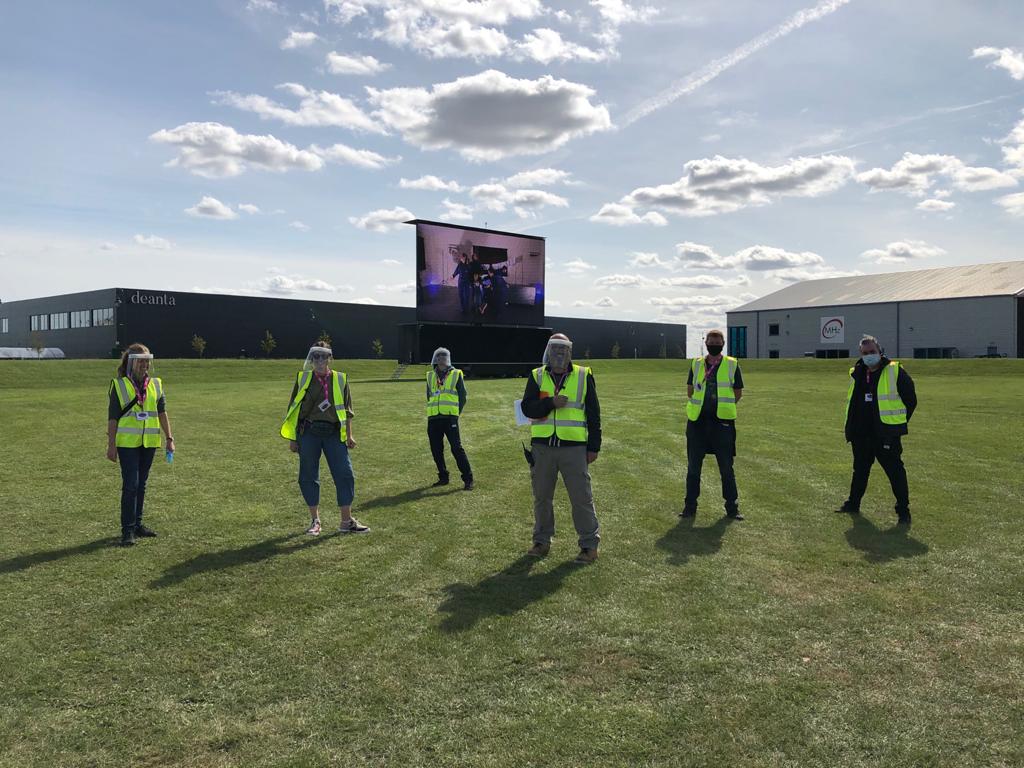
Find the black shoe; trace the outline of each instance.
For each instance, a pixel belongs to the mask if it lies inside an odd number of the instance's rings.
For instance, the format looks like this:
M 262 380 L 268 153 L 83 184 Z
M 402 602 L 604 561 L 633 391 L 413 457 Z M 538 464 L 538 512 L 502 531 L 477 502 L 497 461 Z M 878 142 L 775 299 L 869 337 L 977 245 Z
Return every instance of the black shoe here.
M 469 491 L 473 490 L 474 486 L 474 479 L 469 479 L 464 482 L 464 490 Z
M 431 487 L 438 487 L 445 486 L 449 484 L 449 480 L 446 476 L 445 478 L 439 478 L 436 482 L 431 485 Z
M 745 519 L 738 509 L 726 509 L 726 517 L 731 520 L 738 521 L 742 521 Z
M 695 518 L 697 509 L 695 507 L 684 507 L 682 511 L 679 513 L 679 517 L 684 518 Z
M 153 530 L 141 524 L 135 527 L 134 534 L 136 538 L 146 538 L 155 537 L 159 534 Z
M 859 506 L 852 505 L 849 501 L 845 501 L 840 507 L 833 512 L 840 513 L 852 514 L 855 515 L 860 514 Z
M 898 518 L 897 525 L 906 527 L 910 527 L 912 523 L 912 519 L 909 510 L 908 512 L 898 513 Z
M 122 532 L 122 536 L 120 542 L 120 546 L 125 547 L 130 546 L 134 546 L 136 542 L 135 534 L 133 530 Z

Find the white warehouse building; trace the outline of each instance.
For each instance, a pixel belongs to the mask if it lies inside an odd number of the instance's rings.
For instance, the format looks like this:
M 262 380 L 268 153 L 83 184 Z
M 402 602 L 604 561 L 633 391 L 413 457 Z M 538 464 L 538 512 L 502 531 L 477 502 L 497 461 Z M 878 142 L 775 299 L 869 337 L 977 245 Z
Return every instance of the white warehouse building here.
M 866 333 L 878 337 L 888 356 L 895 358 L 942 358 L 992 356 L 1024 358 L 1024 261 L 1007 262 L 812 280 L 796 283 L 728 312 L 728 352 L 737 357 L 772 358 L 821 357 L 856 357 L 859 339 Z

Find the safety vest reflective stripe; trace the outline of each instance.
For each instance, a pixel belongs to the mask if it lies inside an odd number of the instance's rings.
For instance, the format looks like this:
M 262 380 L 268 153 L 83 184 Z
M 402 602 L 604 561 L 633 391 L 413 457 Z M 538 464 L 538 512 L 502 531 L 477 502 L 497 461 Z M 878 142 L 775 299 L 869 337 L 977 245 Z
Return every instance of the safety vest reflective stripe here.
M 124 378 L 117 378 L 116 382 L 120 395 L 120 399 L 122 407 L 129 401 L 129 395 Z
M 136 434 L 140 435 L 155 434 L 160 434 L 160 427 L 150 428 L 145 427 L 141 428 L 135 427 L 119 427 L 117 429 L 117 434 Z

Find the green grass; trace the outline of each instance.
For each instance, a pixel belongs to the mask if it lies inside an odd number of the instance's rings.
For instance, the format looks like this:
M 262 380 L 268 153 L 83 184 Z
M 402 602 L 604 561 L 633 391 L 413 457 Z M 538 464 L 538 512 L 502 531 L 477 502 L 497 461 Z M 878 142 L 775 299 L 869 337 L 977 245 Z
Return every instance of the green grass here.
M 5 766 L 295 766 L 352 765 L 537 766 L 1016 766 L 1024 764 L 1024 533 L 1022 527 L 1024 364 L 1020 361 L 908 361 L 922 403 L 905 444 L 915 524 L 909 535 L 895 529 L 889 487 L 877 466 L 859 520 L 831 513 L 848 489 L 851 459 L 840 424 L 846 388 L 845 361 L 748 361 L 736 467 L 746 523 L 723 524 L 715 467 L 708 461 L 700 514 L 692 527 L 679 522 L 684 470 L 683 399 L 685 368 L 681 361 L 594 361 L 604 411 L 605 446 L 592 471 L 603 538 L 599 563 L 582 569 L 569 564 L 577 549 L 563 489 L 556 498 L 559 533 L 549 559 L 527 562 L 532 516 L 528 476 L 509 402 L 522 393 L 523 380 L 468 381 L 470 401 L 461 429 L 478 481 L 478 490 L 424 489 L 433 479 L 418 382 L 384 383 L 394 364 L 360 361 L 347 364 L 356 404 L 356 514 L 374 529 L 368 537 L 304 537 L 305 511 L 296 485 L 297 461 L 277 432 L 296 366 L 289 362 L 159 360 L 178 448 L 174 465 L 157 464 L 150 482 L 147 520 L 162 536 L 128 550 L 117 549 L 119 473 L 104 457 L 108 361 L 10 362 L 0 365 L 0 760 Z

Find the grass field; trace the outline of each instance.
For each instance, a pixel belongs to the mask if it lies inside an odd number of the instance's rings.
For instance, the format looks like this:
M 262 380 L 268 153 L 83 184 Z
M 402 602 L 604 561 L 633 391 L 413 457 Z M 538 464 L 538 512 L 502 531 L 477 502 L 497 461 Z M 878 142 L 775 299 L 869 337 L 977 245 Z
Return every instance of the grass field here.
M 158 361 L 178 448 L 174 465 L 156 464 L 147 501 L 147 522 L 162 534 L 127 551 L 117 547 L 119 470 L 104 459 L 108 361 L 7 362 L 0 375 L 0 766 L 649 766 L 1019 766 L 1024 764 L 1024 361 L 907 361 L 921 400 L 905 445 L 914 520 L 910 533 L 896 529 L 888 483 L 877 466 L 859 519 L 830 512 L 847 494 L 851 460 L 842 432 L 846 361 L 747 361 L 736 468 L 745 523 L 723 522 L 716 467 L 708 461 L 700 514 L 692 526 L 680 522 L 684 467 L 683 407 L 685 367 L 682 361 L 594 361 L 603 410 L 604 448 L 592 471 L 603 538 L 599 563 L 580 568 L 564 490 L 555 498 L 560 533 L 547 560 L 528 562 L 532 513 L 528 476 L 509 402 L 523 390 L 523 380 L 468 381 L 470 401 L 461 428 L 478 482 L 476 491 L 425 488 L 436 478 L 426 441 L 421 382 L 385 382 L 394 364 L 360 361 L 348 364 L 355 404 L 356 516 L 374 528 L 369 537 L 303 536 L 307 518 L 296 483 L 297 461 L 277 432 L 294 374 L 294 361 Z M 327 528 L 337 527 L 337 511 L 325 504 Z

